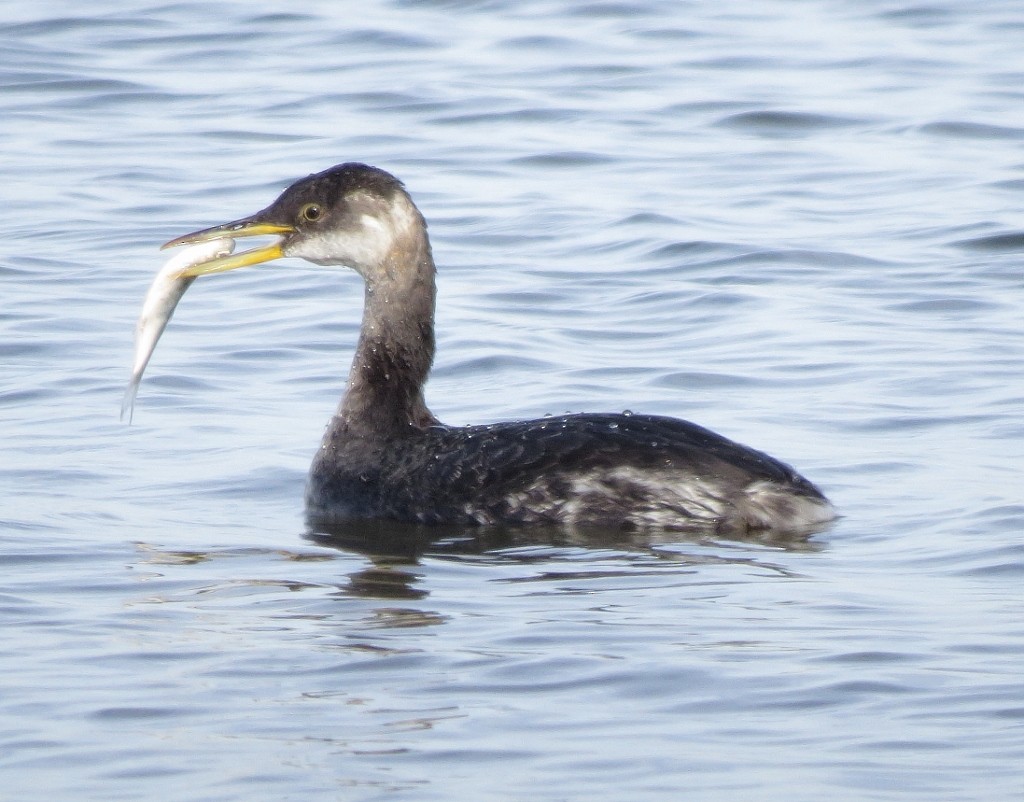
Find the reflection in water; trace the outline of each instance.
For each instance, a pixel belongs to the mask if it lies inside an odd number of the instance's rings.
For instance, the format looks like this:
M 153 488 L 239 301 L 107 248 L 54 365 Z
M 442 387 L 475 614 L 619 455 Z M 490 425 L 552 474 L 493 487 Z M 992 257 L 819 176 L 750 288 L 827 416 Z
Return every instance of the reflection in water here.
M 431 587 L 423 585 L 428 569 L 418 569 L 424 559 L 488 566 L 520 566 L 529 570 L 497 574 L 491 580 L 503 583 L 560 583 L 591 580 L 691 574 L 706 566 L 737 566 L 784 578 L 798 575 L 790 568 L 771 560 L 771 554 L 779 552 L 814 552 L 825 546 L 804 533 L 785 537 L 774 532 L 769 539 L 761 534 L 745 540 L 724 540 L 714 537 L 674 533 L 552 527 L 435 527 L 376 520 L 310 527 L 305 536 L 311 542 L 359 558 L 363 564 L 343 578 L 332 577 L 326 584 L 318 572 L 309 582 L 290 576 L 226 576 L 223 568 L 204 575 L 205 583 L 190 586 L 186 592 L 153 593 L 151 587 L 147 602 L 191 601 L 200 596 L 237 600 L 276 587 L 287 591 L 326 590 L 328 598 L 415 601 L 430 597 Z M 251 548 L 205 551 L 167 550 L 145 543 L 135 544 L 144 557 L 141 563 L 153 569 L 162 566 L 208 566 L 216 560 L 255 557 L 265 566 L 264 558 L 270 553 L 291 564 L 335 559 L 325 552 Z M 436 612 L 400 606 L 378 607 L 361 626 L 374 629 L 434 626 L 447 620 Z M 338 562 L 351 566 L 351 560 Z
M 428 595 L 428 591 L 414 586 L 419 578 L 417 574 L 385 564 L 376 564 L 372 567 L 349 574 L 349 585 L 341 591 L 343 595 L 361 597 L 387 599 L 420 599 Z
M 503 579 L 508 582 L 552 581 L 638 575 L 638 570 L 656 572 L 716 564 L 751 566 L 782 576 L 794 576 L 792 571 L 763 558 L 759 552 L 752 556 L 750 546 L 794 552 L 820 551 L 824 545 L 807 534 L 753 533 L 749 538 L 726 541 L 707 535 L 681 536 L 678 532 L 626 531 L 619 529 L 576 529 L 564 527 L 487 527 L 427 526 L 377 520 L 325 524 L 311 522 L 306 537 L 319 545 L 368 556 L 374 566 L 350 574 L 346 595 L 390 599 L 420 599 L 429 595 L 429 590 L 415 586 L 421 575 L 400 566 L 416 565 L 423 557 L 444 560 L 467 560 L 533 565 L 539 564 L 593 562 L 595 551 L 614 553 L 618 567 L 586 568 L 579 570 L 546 570 L 520 577 Z
M 213 551 L 183 550 L 168 550 L 140 541 L 134 544 L 135 548 L 145 555 L 144 563 L 151 565 L 182 565 L 203 563 L 214 558 L 257 556 L 273 554 L 284 560 L 292 562 L 315 562 L 331 559 L 323 554 L 296 551 L 288 549 L 268 549 L 255 547 Z
M 665 547 L 685 544 L 722 547 L 752 545 L 788 551 L 820 551 L 823 547 L 822 542 L 811 539 L 815 532 L 755 532 L 725 540 L 712 533 L 683 533 L 658 530 L 624 530 L 619 528 L 527 527 L 474 527 L 447 525 L 429 526 L 382 520 L 327 522 L 310 520 L 306 537 L 318 544 L 346 551 L 355 551 L 380 560 L 389 565 L 399 562 L 416 563 L 422 556 L 467 555 L 497 555 L 507 551 L 528 548 L 562 549 L 567 548 L 615 550 L 663 557 Z

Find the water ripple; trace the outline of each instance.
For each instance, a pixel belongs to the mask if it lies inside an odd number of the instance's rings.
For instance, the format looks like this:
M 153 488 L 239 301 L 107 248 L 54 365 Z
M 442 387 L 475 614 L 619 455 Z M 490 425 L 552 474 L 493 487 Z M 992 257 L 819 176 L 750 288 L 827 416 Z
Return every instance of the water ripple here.
M 101 1 L 79 9 L 9 4 L 0 71 L 6 222 L 0 265 L 6 299 L 0 318 L 2 480 L 0 613 L 7 625 L 0 653 L 0 743 L 9 798 L 158 799 L 551 798 L 774 798 L 1012 799 L 1020 793 L 1021 536 L 1021 301 L 1020 12 L 1013 4 L 780 3 L 372 1 L 352 11 L 321 0 L 286 10 L 186 2 L 119 7 Z M 439 272 L 437 368 L 426 394 L 443 420 L 473 422 L 583 410 L 634 410 L 685 417 L 790 460 L 834 497 L 845 517 L 816 538 L 727 540 L 617 532 L 410 530 L 379 523 L 310 533 L 301 504 L 307 466 L 341 393 L 359 326 L 363 287 L 351 272 L 292 261 L 195 283 L 152 360 L 131 428 L 116 421 L 136 313 L 168 238 L 260 210 L 293 179 L 348 159 L 379 164 L 401 176 L 427 216 Z

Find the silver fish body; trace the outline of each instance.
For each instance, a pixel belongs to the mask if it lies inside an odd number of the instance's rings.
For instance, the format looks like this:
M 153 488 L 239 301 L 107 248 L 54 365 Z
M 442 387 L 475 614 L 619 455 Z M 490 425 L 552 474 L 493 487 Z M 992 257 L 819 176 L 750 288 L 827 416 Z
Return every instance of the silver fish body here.
M 148 291 L 136 326 L 134 357 L 130 380 L 125 392 L 121 412 L 121 420 L 127 415 L 130 424 L 132 418 L 135 399 L 145 370 L 158 342 L 178 303 L 195 278 L 179 276 L 182 271 L 191 266 L 234 252 L 235 241 L 226 237 L 195 244 L 177 253 L 166 262 L 155 277 Z

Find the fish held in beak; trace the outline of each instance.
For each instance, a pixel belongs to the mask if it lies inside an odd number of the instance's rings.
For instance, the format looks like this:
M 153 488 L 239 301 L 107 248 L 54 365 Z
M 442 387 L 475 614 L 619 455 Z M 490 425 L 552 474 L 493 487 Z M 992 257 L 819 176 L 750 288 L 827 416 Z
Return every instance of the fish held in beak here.
M 234 252 L 235 242 L 228 236 L 198 242 L 177 253 L 166 262 L 157 274 L 148 291 L 136 326 L 134 356 L 130 379 L 124 395 L 121 411 L 121 421 L 127 416 L 129 425 L 132 421 L 135 399 L 145 370 L 158 342 L 178 303 L 196 277 L 181 274 L 191 268 L 226 256 Z

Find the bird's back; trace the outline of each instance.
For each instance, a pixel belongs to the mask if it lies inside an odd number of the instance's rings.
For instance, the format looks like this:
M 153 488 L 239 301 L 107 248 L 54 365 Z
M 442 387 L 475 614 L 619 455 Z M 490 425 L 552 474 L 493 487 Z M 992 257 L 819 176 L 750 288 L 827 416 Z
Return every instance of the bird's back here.
M 421 523 L 496 524 L 532 524 L 697 530 L 733 533 L 755 529 L 808 530 L 834 517 L 830 506 L 817 488 L 785 464 L 689 422 L 671 418 L 623 413 L 570 415 L 469 427 L 434 426 L 376 443 L 339 435 L 327 441 L 311 472 L 307 501 L 314 516 L 337 519 L 384 517 Z

